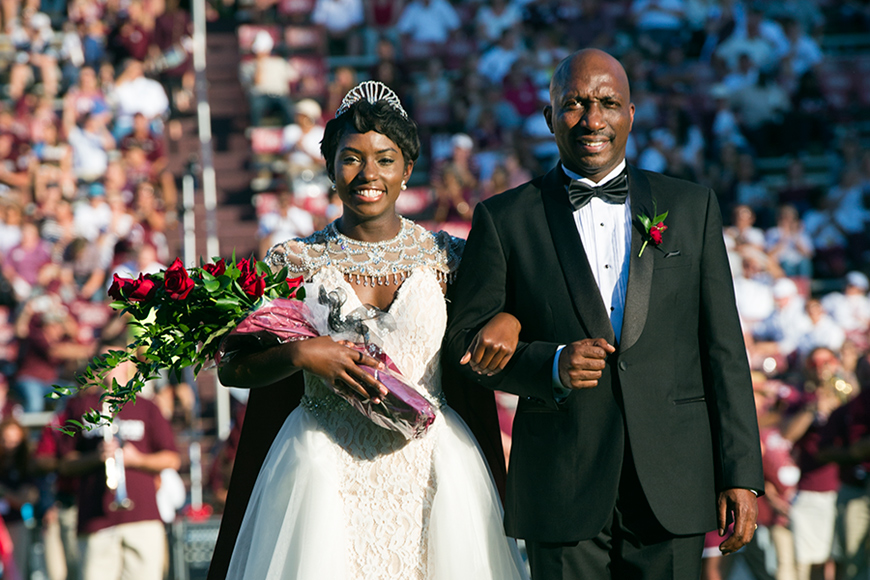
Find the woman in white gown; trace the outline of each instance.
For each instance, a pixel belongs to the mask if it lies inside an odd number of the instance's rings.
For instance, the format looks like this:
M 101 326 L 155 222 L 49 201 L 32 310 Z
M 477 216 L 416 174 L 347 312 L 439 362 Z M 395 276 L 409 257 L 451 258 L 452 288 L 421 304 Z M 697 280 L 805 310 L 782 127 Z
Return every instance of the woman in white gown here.
M 344 205 L 343 216 L 311 237 L 279 243 L 266 257 L 270 265 L 303 275 L 315 287 L 345 290 L 344 315 L 367 303 L 388 311 L 396 327 L 382 337 L 382 347 L 405 377 L 437 409 L 436 418 L 424 436 L 408 440 L 394 431 L 379 427 L 333 392 L 328 383 L 361 393 L 385 394 L 385 387 L 359 367 L 378 365 L 375 360 L 326 337 L 243 351 L 220 365 L 222 383 L 249 387 L 270 384 L 302 368 L 306 385 L 302 403 L 288 417 L 271 446 L 253 490 L 232 556 L 226 578 L 324 580 L 358 579 L 435 580 L 507 580 L 528 578 L 513 539 L 504 536 L 500 501 L 482 453 L 466 424 L 443 400 L 439 356 L 446 321 L 444 286 L 459 264 L 462 242 L 442 232 L 434 234 L 395 213 L 395 202 L 410 175 L 419 150 L 416 128 L 391 90 L 378 83 L 366 82 L 350 92 L 327 128 L 322 147 L 335 188 Z M 489 344 L 516 344 L 515 327 L 491 323 L 481 331 Z M 497 372 L 510 356 L 503 349 L 485 354 L 481 372 Z

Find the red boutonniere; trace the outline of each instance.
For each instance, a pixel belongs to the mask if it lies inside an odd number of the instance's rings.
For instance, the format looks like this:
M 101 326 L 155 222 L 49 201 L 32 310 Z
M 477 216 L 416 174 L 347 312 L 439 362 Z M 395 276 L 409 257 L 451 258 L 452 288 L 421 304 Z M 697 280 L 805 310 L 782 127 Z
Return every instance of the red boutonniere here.
M 644 241 L 639 253 L 638 257 L 641 257 L 647 245 L 651 243 L 654 247 L 661 244 L 663 240 L 663 232 L 667 230 L 668 226 L 663 223 L 669 213 L 666 211 L 661 214 L 657 214 L 657 210 L 654 202 L 654 217 L 652 218 L 642 214 L 637 215 L 644 229 Z

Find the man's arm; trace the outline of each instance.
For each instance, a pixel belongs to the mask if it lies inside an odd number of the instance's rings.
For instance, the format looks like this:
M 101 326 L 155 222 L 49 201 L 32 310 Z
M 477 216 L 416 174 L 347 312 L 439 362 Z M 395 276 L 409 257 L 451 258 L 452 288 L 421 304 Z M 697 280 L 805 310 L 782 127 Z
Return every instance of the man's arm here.
M 716 195 L 708 190 L 705 236 L 700 265 L 700 329 L 701 355 L 710 416 L 713 425 L 717 479 L 719 490 L 718 510 L 720 534 L 724 534 L 727 512 L 733 512 L 735 520 L 735 533 L 719 547 L 725 554 L 735 551 L 752 539 L 757 515 L 756 497 L 752 490 L 763 494 L 764 486 L 762 473 L 759 436 L 748 363 L 736 308 L 732 277 L 722 235 L 722 222 Z
M 152 453 L 142 453 L 132 445 L 128 444 L 123 446 L 124 464 L 126 468 L 158 474 L 164 469 L 172 469 L 177 471 L 181 464 L 179 452 L 172 450 L 163 450 Z
M 468 379 L 490 389 L 497 389 L 527 397 L 535 397 L 556 407 L 551 381 L 553 357 L 559 345 L 555 343 L 519 341 L 514 355 L 503 372 L 490 376 L 478 375 L 470 366 L 459 363 L 478 331 L 496 314 L 505 311 L 508 279 L 507 261 L 504 248 L 491 214 L 485 205 L 480 204 L 475 208 L 472 229 L 466 244 L 457 278 L 448 291 L 449 322 L 445 338 L 444 361 Z

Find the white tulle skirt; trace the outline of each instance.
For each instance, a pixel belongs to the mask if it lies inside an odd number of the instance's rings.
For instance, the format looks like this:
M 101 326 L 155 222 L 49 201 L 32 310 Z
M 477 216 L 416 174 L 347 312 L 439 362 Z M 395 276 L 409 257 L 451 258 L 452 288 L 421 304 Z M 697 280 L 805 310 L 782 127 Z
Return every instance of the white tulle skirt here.
M 525 580 L 528 576 L 514 540 L 503 535 L 501 504 L 484 458 L 468 427 L 451 408 L 444 406 L 427 435 L 394 452 L 364 457 L 336 443 L 335 433 L 325 428 L 307 409 L 299 407 L 288 417 L 271 448 L 256 482 L 234 551 L 227 578 L 231 580 L 352 580 L 365 579 L 428 580 Z M 351 432 L 348 440 L 358 439 Z

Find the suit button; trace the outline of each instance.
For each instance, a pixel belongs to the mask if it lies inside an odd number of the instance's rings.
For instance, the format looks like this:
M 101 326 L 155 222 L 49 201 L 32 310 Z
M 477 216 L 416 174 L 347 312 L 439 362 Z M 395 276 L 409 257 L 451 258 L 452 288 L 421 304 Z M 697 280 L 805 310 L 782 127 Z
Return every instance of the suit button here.
M 618 364 L 618 366 L 620 370 L 624 371 L 628 368 L 628 364 L 624 361 L 620 361 Z

